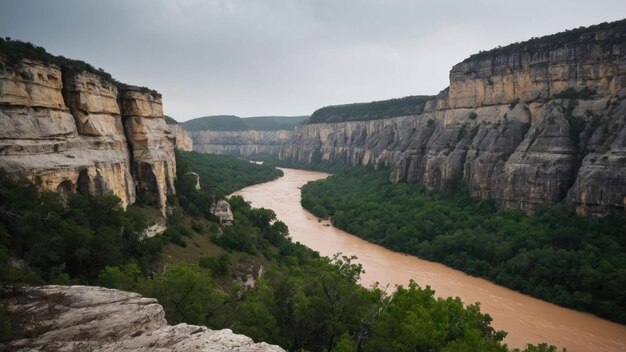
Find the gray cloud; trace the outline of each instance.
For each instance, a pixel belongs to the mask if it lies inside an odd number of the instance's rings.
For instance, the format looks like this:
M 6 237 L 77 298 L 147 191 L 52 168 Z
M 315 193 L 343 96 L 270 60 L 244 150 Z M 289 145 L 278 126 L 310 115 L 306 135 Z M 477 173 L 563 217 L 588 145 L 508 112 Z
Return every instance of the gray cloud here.
M 451 66 L 477 51 L 571 28 L 619 19 L 626 11 L 626 3 L 622 1 L 573 1 L 569 0 L 537 1 L 454 0 L 444 1 L 360 0 L 127 0 L 104 1 L 100 0 L 0 0 L 0 35 L 29 41 L 46 48 L 53 53 L 84 60 L 111 73 L 121 81 L 148 86 L 163 93 L 165 112 L 180 120 L 211 114 L 266 115 L 308 114 L 324 105 L 389 98 L 417 94 L 434 94 L 446 87 Z

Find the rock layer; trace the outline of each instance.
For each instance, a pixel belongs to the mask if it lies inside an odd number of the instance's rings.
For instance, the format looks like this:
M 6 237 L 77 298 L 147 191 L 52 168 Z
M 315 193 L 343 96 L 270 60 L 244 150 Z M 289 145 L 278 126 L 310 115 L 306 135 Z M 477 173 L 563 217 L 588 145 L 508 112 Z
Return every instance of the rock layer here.
M 124 206 L 135 202 L 138 190 L 150 190 L 164 211 L 166 194 L 174 191 L 175 161 L 173 151 L 173 138 L 163 118 L 160 94 L 149 90 L 126 86 L 119 90 L 116 85 L 93 73 L 63 69 L 53 64 L 25 59 L 10 62 L 0 55 L 0 167 L 12 173 L 41 181 L 41 187 L 46 190 L 57 191 L 64 197 L 73 192 L 100 194 L 111 192 L 120 198 Z
M 168 126 L 174 135 L 176 140 L 176 148 L 186 151 L 193 151 L 193 142 L 191 137 L 188 132 L 184 130 L 180 124 L 168 124 Z
M 419 182 L 431 189 L 443 187 L 447 180 L 459 178 L 466 182 L 472 195 L 496 200 L 500 205 L 532 212 L 544 205 L 551 205 L 564 201 L 573 204 L 579 214 L 605 215 L 612 213 L 626 215 L 626 61 L 626 20 L 593 28 L 563 33 L 475 55 L 453 67 L 450 73 L 450 87 L 439 94 L 436 99 L 426 103 L 423 114 L 379 120 L 300 125 L 292 132 L 285 132 L 279 137 L 247 131 L 243 133 L 207 131 L 193 133 L 194 151 L 249 156 L 260 151 L 283 159 L 309 163 L 322 161 L 391 168 L 391 182 Z
M 519 101 L 523 102 L 544 101 L 569 88 L 579 89 L 587 87 L 602 95 L 614 95 L 626 86 L 624 52 L 624 38 L 626 31 L 626 21 L 622 21 L 588 30 L 580 29 L 518 44 L 475 55 L 456 65 L 451 69 L 448 108 L 475 107 L 486 105 L 507 104 Z
M 278 155 L 284 144 L 288 143 L 291 139 L 292 131 L 287 130 L 271 131 L 264 131 L 251 130 L 247 131 L 194 131 L 189 133 L 193 141 L 193 150 L 198 152 L 216 154 L 223 154 L 237 156 L 268 155 Z
M 8 300 L 7 305 L 10 318 L 20 324 L 21 331 L 17 338 L 6 343 L 7 349 L 35 351 L 84 351 L 94 349 L 100 351 L 261 351 L 273 352 L 284 351 L 280 347 L 263 343 L 255 343 L 249 338 L 243 335 L 234 334 L 231 330 L 211 330 L 205 327 L 182 324 L 173 326 L 167 325 L 163 309 L 155 299 L 142 297 L 138 294 L 92 286 L 45 286 L 26 289 L 25 295 Z

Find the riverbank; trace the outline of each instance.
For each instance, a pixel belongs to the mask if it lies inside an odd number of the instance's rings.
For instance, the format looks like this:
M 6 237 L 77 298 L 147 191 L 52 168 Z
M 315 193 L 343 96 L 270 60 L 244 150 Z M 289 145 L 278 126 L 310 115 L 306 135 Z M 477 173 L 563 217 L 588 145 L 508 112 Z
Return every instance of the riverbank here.
M 360 280 L 363 285 L 368 286 L 377 281 L 392 288 L 396 284 L 405 285 L 411 278 L 423 287 L 430 285 L 439 297 L 458 296 L 466 303 L 481 302 L 481 309 L 493 317 L 493 327 L 509 332 L 505 341 L 512 347 L 523 347 L 527 343 L 547 342 L 560 347 L 567 347 L 569 351 L 626 351 L 626 327 L 591 315 L 560 307 L 516 292 L 441 265 L 391 251 L 365 241 L 333 227 L 326 226 L 300 205 L 300 187 L 310 181 L 328 177 L 327 173 L 283 168 L 283 178 L 266 183 L 245 188 L 235 193 L 241 195 L 255 207 L 273 208 L 279 218 L 288 225 L 293 239 L 327 256 L 340 252 L 346 255 L 357 255 L 366 272 Z

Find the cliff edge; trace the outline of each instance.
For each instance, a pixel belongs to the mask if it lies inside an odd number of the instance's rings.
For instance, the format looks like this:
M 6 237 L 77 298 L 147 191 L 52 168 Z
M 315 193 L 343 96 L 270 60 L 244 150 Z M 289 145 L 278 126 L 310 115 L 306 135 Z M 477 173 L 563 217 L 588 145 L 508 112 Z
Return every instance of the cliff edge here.
M 175 138 L 163 119 L 161 95 L 149 89 L 125 85 L 115 81 L 106 74 L 84 63 L 53 56 L 27 43 L 3 41 L 0 52 L 0 167 L 11 173 L 37 181 L 44 190 L 57 191 L 64 197 L 73 192 L 102 195 L 111 192 L 121 199 L 123 206 L 134 203 L 143 193 L 150 193 L 164 212 L 167 193 L 174 193 L 175 162 L 174 149 Z
M 92 286 L 44 286 L 25 289 L 25 295 L 7 300 L 7 305 L 10 318 L 20 325 L 22 330 L 15 339 L 6 343 L 5 347 L 10 350 L 18 349 L 32 351 L 85 351 L 89 350 L 110 351 L 242 351 L 274 352 L 284 351 L 280 347 L 263 343 L 255 343 L 249 338 L 243 335 L 234 334 L 231 330 L 212 330 L 205 327 L 182 324 L 173 326 L 167 325 L 163 309 L 155 299 L 142 297 L 138 294 Z

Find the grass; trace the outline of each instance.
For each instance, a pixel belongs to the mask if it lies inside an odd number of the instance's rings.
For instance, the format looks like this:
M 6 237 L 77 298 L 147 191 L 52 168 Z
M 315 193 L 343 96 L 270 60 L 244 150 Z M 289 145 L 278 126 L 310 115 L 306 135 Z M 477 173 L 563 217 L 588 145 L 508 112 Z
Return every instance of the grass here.
M 235 251 L 228 251 L 219 246 L 211 241 L 212 236 L 220 234 L 221 230 L 217 224 L 203 219 L 199 220 L 186 216 L 183 220 L 184 225 L 191 226 L 192 221 L 198 222 L 202 224 L 203 230 L 199 233 L 194 230 L 190 237 L 183 237 L 186 247 L 179 246 L 173 243 L 168 243 L 164 248 L 160 257 L 155 266 L 158 273 L 168 267 L 172 267 L 180 263 L 197 264 L 202 258 L 209 257 L 217 258 L 225 254 L 229 256 L 230 260 L 229 271 L 227 275 L 214 277 L 215 284 L 227 293 L 236 283 L 236 279 L 246 280 L 247 275 L 252 273 L 255 278 L 261 267 L 267 268 L 270 262 L 261 254 L 251 255 L 247 253 Z

